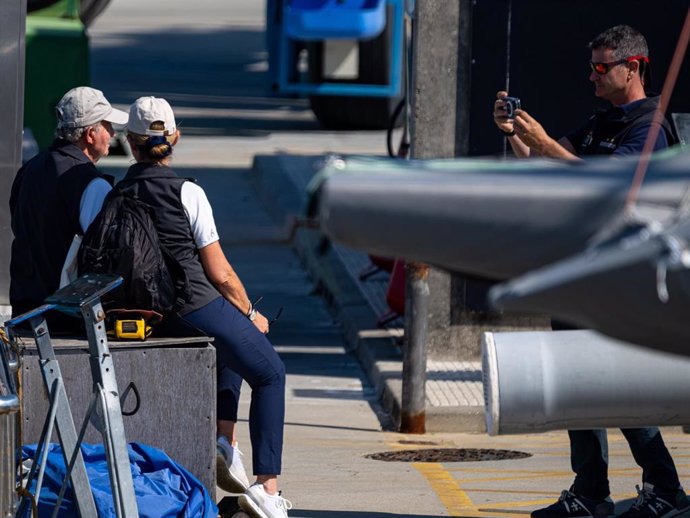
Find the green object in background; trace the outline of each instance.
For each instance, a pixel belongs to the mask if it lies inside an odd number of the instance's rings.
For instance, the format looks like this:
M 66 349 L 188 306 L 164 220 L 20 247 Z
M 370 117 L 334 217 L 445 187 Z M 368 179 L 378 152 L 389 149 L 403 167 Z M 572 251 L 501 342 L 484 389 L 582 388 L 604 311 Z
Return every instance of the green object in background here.
M 43 149 L 49 146 L 53 139 L 56 125 L 55 106 L 63 95 L 71 88 L 89 84 L 89 58 L 88 39 L 84 26 L 78 17 L 78 8 L 75 0 L 64 0 L 48 8 L 33 13 L 27 16 L 26 36 L 26 53 L 24 126 L 30 128 L 40 148 Z
M 56 18 L 62 18 L 77 19 L 79 16 L 79 0 L 28 0 L 27 3 L 28 14 L 31 16 L 38 16 Z

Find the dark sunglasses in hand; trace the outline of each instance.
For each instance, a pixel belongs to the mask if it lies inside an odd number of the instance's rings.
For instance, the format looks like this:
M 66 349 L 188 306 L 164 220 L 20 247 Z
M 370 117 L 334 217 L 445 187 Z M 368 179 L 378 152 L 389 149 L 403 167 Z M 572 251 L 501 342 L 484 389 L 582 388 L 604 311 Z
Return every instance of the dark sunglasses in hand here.
M 605 75 L 614 67 L 624 63 L 628 63 L 634 61 L 638 61 L 646 63 L 649 63 L 649 58 L 645 56 L 633 56 L 616 61 L 610 62 L 594 62 L 590 61 L 589 64 L 592 71 L 600 75 Z
M 274 318 L 270 319 L 268 323 L 269 325 L 269 326 L 276 322 L 280 317 L 281 316 L 283 311 L 283 307 L 281 306 L 278 310 L 278 311 Z
M 268 323 L 269 326 L 276 322 L 280 317 L 281 316 L 283 311 L 283 307 L 281 306 L 278 310 L 278 311 L 275 317 L 269 320 Z M 260 296 L 252 305 L 252 307 L 256 307 L 263 298 L 263 296 Z

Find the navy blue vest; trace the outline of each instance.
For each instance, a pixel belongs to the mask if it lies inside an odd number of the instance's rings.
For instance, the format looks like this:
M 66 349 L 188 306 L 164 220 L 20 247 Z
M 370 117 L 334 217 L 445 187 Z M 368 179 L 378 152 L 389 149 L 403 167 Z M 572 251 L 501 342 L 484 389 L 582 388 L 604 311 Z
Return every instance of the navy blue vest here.
M 155 224 L 161 241 L 179 262 L 187 274 L 192 296 L 179 313 L 183 315 L 202 307 L 221 295 L 208 280 L 201 264 L 197 248 L 193 238 L 192 230 L 181 200 L 181 189 L 185 179 L 178 177 L 172 169 L 166 166 L 147 163 L 139 163 L 130 167 L 124 179 L 119 182 L 118 186 L 136 194 L 141 201 L 153 207 L 156 214 Z
M 583 138 L 580 142 L 572 142 L 579 156 L 598 155 L 607 155 L 612 154 L 629 133 L 635 128 L 651 124 L 659 102 L 659 97 L 649 97 L 627 113 L 622 108 L 616 107 L 597 111 L 590 119 L 587 125 L 581 133 Z M 664 119 L 661 124 L 669 146 L 675 144 L 677 140 L 668 121 Z

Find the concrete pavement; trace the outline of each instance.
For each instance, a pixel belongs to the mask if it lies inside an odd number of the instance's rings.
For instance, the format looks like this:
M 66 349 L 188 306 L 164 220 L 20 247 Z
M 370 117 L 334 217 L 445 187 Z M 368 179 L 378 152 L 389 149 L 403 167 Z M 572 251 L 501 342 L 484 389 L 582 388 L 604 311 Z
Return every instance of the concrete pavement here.
M 224 249 L 253 297 L 264 295 L 260 308 L 271 318 L 284 308 L 269 336 L 286 364 L 288 374 L 284 466 L 281 482 L 285 496 L 295 504 L 290 517 L 358 518 L 468 516 L 515 516 L 556 499 L 560 490 L 571 484 L 567 435 L 563 432 L 525 436 L 491 437 L 475 433 L 432 433 L 416 436 L 394 433 L 390 419 L 380 404 L 376 388 L 369 382 L 366 365 L 348 351 L 347 329 L 337 321 L 318 281 L 312 277 L 292 245 L 282 238 L 283 222 L 274 219 L 259 200 L 250 168 L 192 168 L 179 165 L 180 175 L 195 175 L 208 194 L 215 211 Z M 477 462 L 385 462 L 367 459 L 367 454 L 429 448 L 435 449 L 462 448 L 516 450 L 532 455 L 523 459 Z M 621 434 L 615 432 L 610 439 L 613 497 L 628 505 L 640 476 Z M 675 428 L 665 435 L 684 479 L 690 475 L 687 450 L 690 439 Z M 239 438 L 248 468 L 251 450 L 246 421 L 249 409 L 249 392 L 244 390 L 240 411 Z M 393 356 L 396 348 L 381 338 L 380 348 Z M 399 377 L 397 359 L 390 359 L 390 377 Z M 357 312 L 353 294 L 350 305 L 340 312 Z M 113 161 L 105 167 L 114 173 L 122 168 Z
M 207 193 L 215 210 L 224 249 L 252 296 L 264 295 L 260 309 L 271 318 L 283 307 L 281 318 L 274 324 L 269 335 L 287 366 L 287 408 L 282 489 L 295 508 L 289 513 L 292 518 L 363 518 L 464 516 L 469 517 L 507 517 L 525 513 L 555 500 L 560 491 L 571 484 L 567 435 L 563 432 L 492 438 L 480 433 L 429 433 L 420 437 L 393 432 L 390 418 L 382 408 L 375 388 L 368 380 L 365 366 L 348 350 L 347 331 L 335 317 L 318 281 L 313 278 L 291 244 L 280 237 L 283 223 L 274 219 L 259 200 L 250 168 L 191 168 L 180 165 L 177 170 L 184 175 L 194 174 Z M 384 462 L 367 458 L 372 453 L 433 449 L 437 454 L 452 448 L 519 451 L 530 455 L 526 458 L 467 462 Z M 613 432 L 610 440 L 612 489 L 620 509 L 629 504 L 640 476 L 621 433 Z M 664 432 L 684 480 L 690 473 L 687 450 L 690 439 L 677 428 Z M 239 438 L 248 468 L 251 450 L 246 422 L 251 396 L 244 390 L 240 409 Z M 105 167 L 115 173 L 121 167 L 112 161 Z M 227 495 L 219 490 L 218 500 Z M 390 344 L 380 346 L 390 351 Z
M 359 274 L 371 264 L 367 254 L 331 242 L 325 248 L 322 235 L 315 229 L 297 228 L 294 234 L 294 246 L 312 275 L 320 283 L 344 329 L 348 347 L 361 361 L 387 412 L 391 414 L 395 423 L 399 422 L 402 393 L 402 319 L 397 319 L 386 329 L 380 329 L 376 320 L 387 311 L 386 292 L 390 275 L 384 271 L 363 281 Z M 426 425 L 428 431 L 440 432 L 453 431 L 481 432 L 485 430 L 480 362 L 463 361 L 429 358 L 427 366 L 427 392 Z M 326 159 L 324 155 L 277 154 L 256 156 L 253 163 L 253 182 L 260 198 L 285 229 L 290 227 L 290 223 L 305 217 L 305 209 L 308 203 L 306 187 L 316 170 Z
M 168 97 L 181 120 L 183 138 L 175 153 L 174 167 L 184 176 L 196 176 L 212 202 L 224 249 L 253 297 L 264 296 L 260 309 L 272 318 L 282 305 L 283 313 L 269 335 L 287 366 L 287 412 L 282 490 L 294 505 L 292 518 L 368 518 L 466 516 L 515 516 L 552 501 L 571 483 L 567 436 L 565 432 L 492 438 L 480 433 L 462 433 L 456 417 L 451 431 L 412 436 L 395 433 L 377 395 L 381 394 L 390 407 L 399 401 L 400 357 L 397 333 L 381 333 L 375 326 L 386 278 L 376 277 L 364 292 L 347 280 L 365 263 L 362 254 L 336 246 L 327 248 L 327 255 L 314 253 L 320 240 L 314 230 L 301 229 L 291 238 L 291 224 L 286 215 L 301 209 L 302 193 L 297 189 L 312 172 L 309 168 L 273 167 L 260 172 L 251 166 L 254 155 L 268 155 L 273 160 L 305 160 L 294 155 L 321 155 L 328 152 L 383 155 L 385 144 L 383 132 L 337 133 L 324 131 L 312 117 L 306 99 L 276 99 L 265 96 L 265 56 L 262 29 L 263 2 L 247 0 L 202 0 L 194 2 L 115 0 L 90 30 L 92 47 L 92 81 L 122 108 L 142 94 Z M 522 459 L 476 462 L 384 462 L 365 458 L 366 454 L 425 448 L 515 449 L 533 455 Z M 613 498 L 623 501 L 632 497 L 640 475 L 620 434 L 613 433 L 610 443 Z M 689 478 L 688 437 L 676 429 L 665 436 L 685 481 Z M 247 461 L 252 456 L 246 423 L 250 396 L 245 389 L 240 408 L 239 440 Z M 101 162 L 106 170 L 122 174 L 130 158 L 112 157 Z M 470 377 L 460 383 L 477 383 L 474 366 L 448 366 Z M 342 285 L 327 285 L 326 279 L 343 280 Z M 439 374 L 440 382 L 451 382 L 449 374 Z M 319 268 L 331 274 L 317 276 Z
M 448 516 L 515 516 L 552 503 L 572 483 L 573 475 L 570 470 L 569 443 L 566 432 L 496 437 L 485 436 L 483 400 L 480 363 L 439 361 L 429 359 L 427 373 L 427 435 L 413 436 L 385 432 L 387 452 L 408 448 L 440 450 L 457 448 L 528 453 L 526 458 L 479 462 L 415 462 L 410 465 L 424 478 L 423 485 L 437 496 Z M 362 282 L 358 274 L 370 263 L 365 253 L 331 243 L 325 249 L 318 230 L 297 227 L 292 242 L 305 267 L 319 284 L 337 320 L 341 323 L 346 349 L 359 360 L 382 406 L 394 425 L 398 422 L 401 399 L 402 356 L 400 350 L 402 329 L 378 329 L 376 320 L 385 310 L 385 288 L 389 276 L 380 273 L 375 279 Z M 258 196 L 284 229 L 290 221 L 302 217 L 307 204 L 306 185 L 325 157 L 278 154 L 255 156 L 252 169 L 252 181 Z M 625 510 L 636 496 L 635 485 L 640 485 L 641 470 L 635 465 L 623 435 L 617 429 L 609 434 L 611 488 L 617 512 Z M 687 448 L 690 438 L 679 428 L 663 429 L 664 437 L 677 465 L 682 481 L 688 476 Z

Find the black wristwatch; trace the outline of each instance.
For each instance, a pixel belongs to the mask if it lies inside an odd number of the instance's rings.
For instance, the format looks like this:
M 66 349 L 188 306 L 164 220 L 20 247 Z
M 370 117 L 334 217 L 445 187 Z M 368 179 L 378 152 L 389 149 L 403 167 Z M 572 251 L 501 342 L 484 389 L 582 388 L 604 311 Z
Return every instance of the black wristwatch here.
M 515 130 L 510 131 L 506 131 L 499 128 L 499 130 L 504 136 L 509 137 L 515 136 L 516 134 Z
M 250 321 L 254 321 L 256 317 L 257 312 L 253 305 L 253 304 L 250 303 L 250 307 L 248 311 L 245 315 Z

